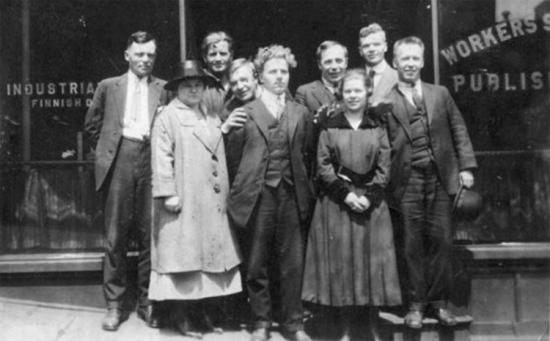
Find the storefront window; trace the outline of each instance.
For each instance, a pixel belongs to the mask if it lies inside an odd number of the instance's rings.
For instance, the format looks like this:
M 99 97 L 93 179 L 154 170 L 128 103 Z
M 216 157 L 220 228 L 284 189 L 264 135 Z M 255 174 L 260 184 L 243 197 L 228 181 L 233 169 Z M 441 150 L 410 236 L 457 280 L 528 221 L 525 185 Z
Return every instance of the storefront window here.
M 441 0 L 439 4 L 439 50 L 441 82 L 449 88 L 464 116 L 477 154 L 480 168 L 477 174 L 477 189 L 482 193 L 485 200 L 484 211 L 475 222 L 463 222 L 458 225 L 457 238 L 466 242 L 517 242 L 522 241 L 537 242 L 550 240 L 550 18 L 550 0 L 486 0 L 482 1 L 464 0 L 459 1 Z
M 103 232 L 101 199 L 94 189 L 92 157 L 92 149 L 83 133 L 84 117 L 98 82 L 102 79 L 123 74 L 128 67 L 123 55 L 127 37 L 136 30 L 147 30 L 158 36 L 159 47 L 156 74 L 163 78 L 168 77 L 172 66 L 179 61 L 179 9 L 177 0 L 120 0 L 116 1 L 94 0 L 65 0 L 51 1 L 7 0 L 0 3 L 0 159 L 2 166 L 0 170 L 0 253 L 86 250 L 103 247 Z

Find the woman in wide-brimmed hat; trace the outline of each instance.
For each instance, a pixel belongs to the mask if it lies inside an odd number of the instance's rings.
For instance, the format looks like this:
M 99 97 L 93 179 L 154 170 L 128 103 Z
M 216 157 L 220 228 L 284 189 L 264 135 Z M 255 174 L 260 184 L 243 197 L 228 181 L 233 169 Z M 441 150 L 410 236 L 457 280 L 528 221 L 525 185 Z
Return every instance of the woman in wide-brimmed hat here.
M 224 145 L 221 130 L 221 121 L 215 113 L 207 113 L 202 103 L 202 96 L 205 86 L 210 80 L 196 61 L 184 61 L 178 68 L 174 77 L 164 87 L 176 94 L 175 98 L 160 112 L 154 123 L 152 137 L 153 194 L 154 201 L 151 257 L 152 267 L 149 294 L 151 300 L 175 302 L 171 312 L 175 327 L 182 333 L 189 336 L 200 337 L 202 331 L 214 330 L 208 311 L 210 298 L 241 292 L 241 281 L 238 268 L 240 257 L 234 234 L 230 229 L 226 212 L 226 200 L 229 190 Z

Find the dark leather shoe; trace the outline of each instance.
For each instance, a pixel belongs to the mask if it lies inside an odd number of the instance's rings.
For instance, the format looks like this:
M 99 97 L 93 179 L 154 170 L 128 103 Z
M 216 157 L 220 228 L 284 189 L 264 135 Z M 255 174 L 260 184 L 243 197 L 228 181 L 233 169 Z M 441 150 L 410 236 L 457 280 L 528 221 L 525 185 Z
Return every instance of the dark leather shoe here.
M 120 324 L 128 318 L 128 314 L 120 309 L 116 308 L 108 308 L 107 312 L 102 321 L 102 328 L 107 331 L 115 331 L 119 328 Z
M 456 316 L 455 318 L 454 314 L 447 309 L 441 308 L 437 308 L 439 309 L 435 309 L 435 316 L 441 325 L 448 326 L 455 326 L 457 323 Z
M 138 308 L 137 312 L 137 316 L 145 322 L 149 327 L 154 328 L 160 328 L 161 326 L 161 317 L 158 309 L 155 304 L 151 304 L 149 305 L 143 306 Z
M 267 341 L 269 338 L 269 333 L 267 329 L 268 328 L 258 328 L 254 330 L 251 335 L 250 341 Z
M 423 312 L 419 310 L 410 310 L 406 315 L 404 319 L 405 321 L 406 326 L 413 329 L 421 329 L 422 327 L 423 316 Z
M 306 332 L 302 330 L 299 330 L 295 332 L 290 334 L 288 338 L 289 340 L 296 341 L 312 341 L 311 339 Z

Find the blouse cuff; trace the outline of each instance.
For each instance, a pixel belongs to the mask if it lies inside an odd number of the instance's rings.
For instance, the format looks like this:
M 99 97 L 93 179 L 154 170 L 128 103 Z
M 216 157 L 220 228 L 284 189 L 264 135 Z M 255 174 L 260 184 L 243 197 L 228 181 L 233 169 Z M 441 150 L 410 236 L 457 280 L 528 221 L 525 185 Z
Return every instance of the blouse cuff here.
M 375 185 L 371 185 L 367 186 L 367 190 L 365 195 L 369 201 L 371 205 L 371 207 L 375 208 L 378 207 L 383 200 L 384 198 L 384 188 L 379 185 L 373 184 Z
M 336 201 L 340 203 L 344 203 L 347 196 L 350 192 L 350 191 L 343 180 L 339 179 L 336 180 L 335 180 L 328 186 L 327 190 L 330 196 L 332 196 Z

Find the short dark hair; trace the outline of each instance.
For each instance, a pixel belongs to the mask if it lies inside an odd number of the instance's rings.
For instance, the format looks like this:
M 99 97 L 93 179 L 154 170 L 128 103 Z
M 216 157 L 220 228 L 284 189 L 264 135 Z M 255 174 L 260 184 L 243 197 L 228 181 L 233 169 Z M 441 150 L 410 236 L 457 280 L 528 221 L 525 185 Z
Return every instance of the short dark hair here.
M 156 37 L 150 33 L 145 31 L 139 31 L 132 33 L 128 38 L 126 48 L 128 48 L 134 43 L 138 44 L 142 44 L 146 43 L 150 41 L 153 41 L 156 46 L 157 42 Z
M 333 46 L 341 46 L 345 53 L 345 58 L 348 58 L 348 52 L 347 47 L 336 41 L 326 40 L 328 41 L 323 41 L 318 47 L 316 51 L 316 54 L 317 62 L 320 63 L 322 54 L 324 51 Z

